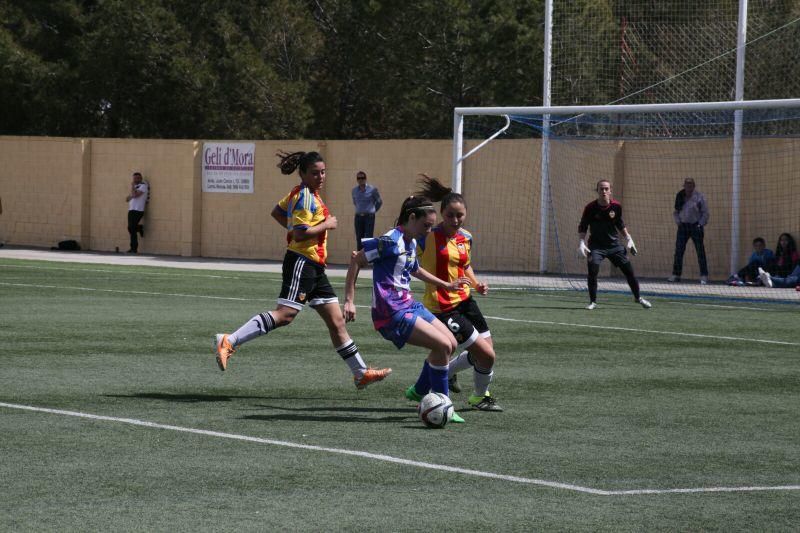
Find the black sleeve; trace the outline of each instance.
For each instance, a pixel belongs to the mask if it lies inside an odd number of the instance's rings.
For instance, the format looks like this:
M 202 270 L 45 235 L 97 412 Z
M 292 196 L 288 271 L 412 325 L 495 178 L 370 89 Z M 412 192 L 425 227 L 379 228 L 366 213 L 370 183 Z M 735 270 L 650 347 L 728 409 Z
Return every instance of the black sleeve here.
M 685 191 L 681 190 L 676 195 L 674 207 L 675 212 L 679 212 L 682 210 L 683 206 L 685 203 Z
M 578 228 L 578 233 L 586 233 L 588 229 L 589 224 L 588 223 L 589 215 L 591 204 L 588 204 L 584 209 L 582 215 Z
M 615 218 L 615 227 L 620 231 L 626 227 L 626 226 L 623 220 L 622 213 L 622 208 L 620 204 L 618 207 L 617 205 L 617 215 Z

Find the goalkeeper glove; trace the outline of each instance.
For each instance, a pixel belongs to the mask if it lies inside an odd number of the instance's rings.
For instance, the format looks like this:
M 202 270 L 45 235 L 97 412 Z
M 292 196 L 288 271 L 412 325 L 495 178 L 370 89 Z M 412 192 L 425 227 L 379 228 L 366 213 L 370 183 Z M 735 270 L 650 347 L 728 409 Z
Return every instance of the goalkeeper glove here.
M 588 257 L 587 256 L 590 252 L 590 250 L 586 244 L 584 240 L 580 240 L 579 251 L 584 257 Z
M 627 248 L 634 257 L 638 254 L 638 251 L 632 238 L 629 234 L 628 236 L 626 246 Z

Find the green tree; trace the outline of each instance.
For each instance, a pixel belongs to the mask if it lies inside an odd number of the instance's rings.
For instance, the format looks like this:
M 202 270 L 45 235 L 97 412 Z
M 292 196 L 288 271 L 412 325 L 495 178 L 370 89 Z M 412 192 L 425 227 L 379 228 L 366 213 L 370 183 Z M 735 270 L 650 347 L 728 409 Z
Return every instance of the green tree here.
M 449 137 L 452 133 L 452 108 L 465 105 L 524 105 L 541 102 L 541 10 L 538 2 L 510 0 L 422 0 L 404 3 L 376 0 L 370 2 L 324 1 L 314 2 L 316 17 L 326 37 L 326 45 L 319 58 L 315 90 L 311 97 L 315 111 L 314 128 L 326 137 L 351 138 Z
M 74 125 L 69 119 L 71 87 L 69 83 L 71 67 L 73 63 L 72 50 L 69 44 L 82 32 L 82 20 L 78 3 L 71 0 L 61 0 L 49 2 L 26 2 L 22 0 L 8 0 L 0 4 L 0 88 L 0 133 L 39 135 L 69 135 Z

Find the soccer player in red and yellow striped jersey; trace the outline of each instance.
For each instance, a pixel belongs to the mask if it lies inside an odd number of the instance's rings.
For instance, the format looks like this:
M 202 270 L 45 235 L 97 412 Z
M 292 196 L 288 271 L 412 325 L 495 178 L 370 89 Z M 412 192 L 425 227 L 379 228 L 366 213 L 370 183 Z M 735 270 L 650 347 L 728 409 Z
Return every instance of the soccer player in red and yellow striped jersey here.
M 271 215 L 287 232 L 287 250 L 283 263 L 283 282 L 275 310 L 257 314 L 232 334 L 216 334 L 214 347 L 219 368 L 224 371 L 230 358 L 239 346 L 279 327 L 289 325 L 306 304 L 315 309 L 324 321 L 335 349 L 351 370 L 355 386 L 360 390 L 371 383 L 382 380 L 391 373 L 391 369 L 373 369 L 366 366 L 356 345 L 347 332 L 343 315 L 336 295 L 325 273 L 327 235 L 329 230 L 336 230 L 337 218 L 330 214 L 319 193 L 326 180 L 326 164 L 318 152 L 279 152 L 281 173 L 289 176 L 299 169 L 300 183 L 274 207 Z
M 455 291 L 427 283 L 423 302 L 453 333 L 459 345 L 460 354 L 450 361 L 449 372 L 452 389 L 457 393 L 458 386 L 454 377 L 458 371 L 473 367 L 474 392 L 468 399 L 469 405 L 478 410 L 493 411 L 503 411 L 488 390 L 493 376 L 493 368 L 496 357 L 489 328 L 477 304 L 471 294 L 472 288 L 484 296 L 488 291 L 488 285 L 478 280 L 471 265 L 472 236 L 463 226 L 467 212 L 464 196 L 445 187 L 436 179 L 423 175 L 421 182 L 424 187 L 417 193 L 430 198 L 442 198 L 440 208 L 443 220 L 419 244 L 420 266 L 442 280 L 451 281 L 461 278 L 469 278 L 472 286 L 462 285 Z
M 441 279 L 454 279 L 466 276 L 467 272 L 471 272 L 470 260 L 472 243 L 472 235 L 466 230 L 460 227 L 456 228 L 454 234 L 448 236 L 448 228 L 439 223 L 421 243 L 421 266 Z M 443 288 L 438 288 L 427 285 L 425 292 L 423 302 L 428 309 L 435 313 L 449 312 L 470 297 L 470 286 L 463 286 L 459 291 L 449 291 Z

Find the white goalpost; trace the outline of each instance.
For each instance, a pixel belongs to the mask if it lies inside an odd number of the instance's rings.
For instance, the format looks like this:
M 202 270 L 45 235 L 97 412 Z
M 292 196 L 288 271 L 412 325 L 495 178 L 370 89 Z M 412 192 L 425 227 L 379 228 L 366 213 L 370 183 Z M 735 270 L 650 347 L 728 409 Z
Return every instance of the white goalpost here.
M 771 249 L 781 233 L 800 234 L 796 212 L 800 179 L 800 138 L 800 99 L 656 104 L 519 107 L 456 108 L 454 112 L 453 187 L 467 195 L 471 212 L 483 219 L 476 237 L 478 251 L 484 248 L 492 260 L 479 262 L 491 270 L 508 273 L 510 282 L 536 288 L 547 286 L 576 289 L 585 288 L 585 266 L 572 247 L 582 206 L 594 199 L 593 186 L 598 179 L 610 179 L 624 208 L 625 220 L 643 250 L 634 262 L 645 289 L 652 292 L 796 300 L 800 295 L 794 291 L 769 291 L 755 283 L 736 286 L 725 284 L 747 261 L 754 237 L 764 237 Z M 675 229 L 672 216 L 674 198 L 685 177 L 693 177 L 712 209 L 705 242 L 712 282 L 710 288 L 688 282 L 699 278 L 696 253 L 690 242 L 682 261 L 685 284 L 667 284 L 675 259 Z M 615 277 L 614 269 L 607 269 L 605 276 Z M 732 166 L 731 153 L 738 154 Z
M 771 249 L 781 233 L 800 234 L 794 215 L 800 170 L 791 153 L 798 149 L 800 70 L 791 53 L 800 38 L 800 18 L 790 7 L 763 0 L 722 0 L 710 3 L 651 2 L 647 0 L 596 2 L 544 2 L 544 55 L 542 107 L 457 108 L 454 114 L 453 187 L 464 192 L 490 222 L 485 244 L 491 253 L 490 265 L 493 270 L 538 275 L 526 278 L 523 285 L 580 288 L 582 265 L 562 242 L 571 242 L 577 211 L 591 199 L 590 184 L 598 178 L 613 180 L 616 197 L 624 200 L 626 221 L 650 241 L 649 253 L 636 261 L 638 275 L 652 278 L 647 284 L 652 291 L 751 296 L 759 282 L 741 270 L 749 255 L 754 237 L 763 237 Z M 670 227 L 671 202 L 685 177 L 694 177 L 713 210 L 702 247 L 695 237 L 684 250 Z M 697 286 L 659 284 L 671 273 L 696 281 L 707 260 L 714 287 L 701 291 Z M 793 299 L 786 291 L 763 292 L 765 298 Z M 783 267 L 774 267 L 775 275 L 786 276 Z M 745 83 L 752 101 L 745 101 Z M 748 41 L 748 27 L 754 36 Z

